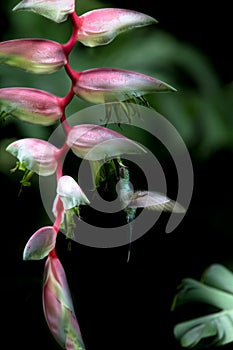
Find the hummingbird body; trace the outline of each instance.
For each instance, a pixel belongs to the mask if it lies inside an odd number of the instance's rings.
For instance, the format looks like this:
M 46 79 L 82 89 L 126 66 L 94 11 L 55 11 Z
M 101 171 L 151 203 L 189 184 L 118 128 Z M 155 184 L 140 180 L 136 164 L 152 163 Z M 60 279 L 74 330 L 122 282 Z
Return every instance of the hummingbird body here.
M 120 177 L 119 184 L 118 182 L 119 188 L 119 196 L 122 203 L 123 210 L 126 212 L 127 217 L 127 221 L 128 223 L 134 220 L 136 212 L 136 208 L 132 208 L 128 206 L 131 202 L 131 201 L 134 196 L 134 191 L 132 186 L 130 182 L 129 170 L 121 163 L 120 164 L 119 173 Z
M 127 262 L 129 262 L 131 249 L 131 245 L 133 232 L 133 221 L 135 218 L 137 208 L 132 208 L 128 207 L 128 205 L 131 201 L 134 195 L 134 191 L 130 182 L 130 179 L 129 172 L 128 168 L 121 163 L 119 163 L 120 167 L 119 168 L 119 173 L 120 179 L 118 184 L 119 186 L 119 196 L 122 203 L 122 205 L 123 209 L 126 214 L 126 218 L 127 222 L 130 226 L 130 237 L 128 253 Z
M 164 211 L 178 213 L 183 213 L 186 211 L 182 205 L 177 202 L 172 200 L 163 194 L 153 191 L 134 191 L 133 187 L 130 181 L 129 171 L 127 167 L 119 160 L 118 162 L 119 166 L 119 175 L 120 179 L 118 183 L 119 189 L 119 197 L 122 204 L 122 208 L 126 214 L 127 223 L 129 223 L 130 233 L 130 238 L 128 255 L 127 262 L 129 261 L 130 256 L 131 246 L 133 231 L 133 222 L 135 218 L 136 214 L 137 208 L 144 208 L 159 211 Z

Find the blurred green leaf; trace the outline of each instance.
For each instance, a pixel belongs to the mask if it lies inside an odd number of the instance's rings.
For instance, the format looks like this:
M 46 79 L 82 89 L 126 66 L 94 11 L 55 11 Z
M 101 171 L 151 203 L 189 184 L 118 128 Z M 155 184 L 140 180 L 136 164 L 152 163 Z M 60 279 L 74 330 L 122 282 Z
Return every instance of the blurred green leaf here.
M 201 282 L 216 288 L 220 289 L 233 295 L 233 273 L 224 266 L 219 264 L 213 264 L 208 268 L 205 270 L 201 278 Z
M 172 309 L 176 307 L 189 302 L 197 302 L 206 303 L 214 306 L 220 309 L 228 310 L 229 308 L 233 308 L 233 295 L 213 287 L 208 286 L 203 283 L 190 278 L 185 278 L 182 282 L 179 288 L 178 294 L 175 297 Z M 228 283 L 232 281 L 229 278 Z M 231 275 L 231 279 L 233 279 L 232 277 Z
M 209 338 L 208 346 L 218 346 L 223 345 L 229 343 L 233 341 L 233 309 L 228 311 L 224 311 L 185 322 L 179 324 L 175 326 L 174 331 L 175 336 L 180 342 L 182 347 L 194 347 L 204 339 Z
M 200 282 L 190 278 L 184 279 L 179 287 L 178 292 L 174 298 L 172 308 L 173 312 L 178 307 L 187 303 L 204 303 L 216 307 L 219 311 L 205 316 L 199 317 L 186 321 L 178 323 L 174 328 L 174 335 L 183 347 L 195 347 L 197 344 L 202 345 L 212 345 L 217 346 L 226 344 L 233 341 L 233 273 L 223 266 L 219 264 L 212 264 L 204 273 Z

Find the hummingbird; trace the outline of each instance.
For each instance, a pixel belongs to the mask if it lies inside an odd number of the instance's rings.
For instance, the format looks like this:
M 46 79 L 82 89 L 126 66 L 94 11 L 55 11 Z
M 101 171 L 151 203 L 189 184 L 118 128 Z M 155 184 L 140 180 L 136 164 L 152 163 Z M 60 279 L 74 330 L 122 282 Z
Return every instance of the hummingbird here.
M 123 209 L 126 214 L 126 219 L 130 229 L 129 246 L 127 260 L 129 263 L 130 258 L 132 238 L 133 234 L 133 220 L 135 219 L 137 208 L 145 208 L 149 210 L 163 211 L 179 213 L 185 213 L 186 211 L 184 207 L 177 202 L 171 199 L 165 195 L 161 193 L 154 191 L 146 191 L 140 190 L 134 191 L 134 190 L 130 182 L 130 178 L 129 171 L 128 167 L 123 164 L 121 160 L 118 159 L 119 169 L 119 175 L 118 190 L 119 198 L 122 204 Z

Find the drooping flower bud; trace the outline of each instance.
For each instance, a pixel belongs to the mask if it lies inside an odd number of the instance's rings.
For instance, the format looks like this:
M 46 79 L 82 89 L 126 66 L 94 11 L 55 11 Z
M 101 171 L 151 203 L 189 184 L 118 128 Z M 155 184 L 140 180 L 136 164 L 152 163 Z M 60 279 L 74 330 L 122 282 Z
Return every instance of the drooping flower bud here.
M 67 20 L 68 15 L 75 11 L 75 0 L 68 0 L 64 1 L 58 0 L 23 0 L 17 5 L 13 8 L 13 11 L 18 10 L 22 10 L 31 11 L 38 14 L 50 19 L 51 20 L 58 23 L 65 22 L 63 21 Z
M 39 90 L 31 88 L 2 88 L 0 91 L 0 115 L 4 118 L 9 115 L 26 122 L 47 126 L 55 123 L 62 117 L 63 111 L 60 100 L 60 98 L 43 90 Z
M 47 226 L 41 228 L 34 233 L 28 241 L 24 249 L 23 256 L 23 260 L 38 260 L 42 259 L 48 255 L 50 251 L 54 249 L 56 242 L 56 238 L 57 234 L 55 230 L 52 226 Z
M 31 73 L 40 74 L 49 74 L 54 72 L 58 70 L 62 67 L 67 63 L 67 59 L 65 54 L 63 50 L 63 46 L 56 42 L 48 40 L 36 39 L 18 39 L 2 42 L 0 44 L 0 62 L 12 66 L 25 70 Z
M 70 176 L 64 175 L 59 180 L 57 186 L 57 193 L 60 197 L 63 203 L 64 209 L 67 210 L 71 209 L 77 206 L 84 205 L 89 205 L 90 203 L 88 199 L 76 181 Z
M 85 348 L 77 319 L 75 315 L 74 309 L 66 276 L 60 261 L 55 254 L 50 254 L 47 259 L 45 266 L 43 289 L 43 307 L 46 320 L 50 330 L 55 339 L 62 348 L 72 350 L 84 350 Z
M 137 143 L 131 140 L 117 132 L 104 127 L 98 125 L 88 124 L 81 124 L 70 128 L 67 136 L 66 143 L 78 157 L 88 160 L 92 161 L 104 159 L 107 160 L 108 158 L 115 157 L 119 156 L 123 154 L 129 154 L 146 153 L 145 149 Z
M 90 11 L 80 16 L 79 18 L 78 41 L 89 47 L 93 47 L 101 45 L 105 45 L 113 41 L 116 36 L 121 33 L 134 28 L 146 26 L 151 24 L 158 23 L 155 19 L 145 14 L 135 11 L 123 9 L 113 8 L 104 8 Z
M 50 143 L 46 141 L 34 138 L 25 138 L 13 142 L 7 146 L 6 150 L 18 159 L 20 163 L 19 169 L 24 170 L 28 169 L 32 172 L 36 173 L 41 176 L 45 176 L 52 175 L 56 170 L 58 163 L 57 158 L 60 150 Z
M 124 101 L 150 93 L 172 91 L 176 91 L 173 87 L 155 78 L 139 73 L 126 70 L 110 68 L 96 68 L 77 73 L 76 72 L 77 78 L 74 87 L 74 93 L 82 99 L 92 103 L 100 103 Z
M 59 211 L 57 207 L 59 203 L 59 197 L 63 205 L 62 212 L 60 208 L 61 221 L 63 224 L 64 216 L 65 218 L 66 237 L 74 239 L 74 230 L 76 226 L 74 218 L 76 214 L 80 219 L 80 205 L 89 205 L 90 202 L 83 191 L 75 180 L 70 176 L 64 175 L 58 180 L 57 187 L 57 195 L 55 198 L 53 205 L 53 213 L 56 218 L 59 214 Z

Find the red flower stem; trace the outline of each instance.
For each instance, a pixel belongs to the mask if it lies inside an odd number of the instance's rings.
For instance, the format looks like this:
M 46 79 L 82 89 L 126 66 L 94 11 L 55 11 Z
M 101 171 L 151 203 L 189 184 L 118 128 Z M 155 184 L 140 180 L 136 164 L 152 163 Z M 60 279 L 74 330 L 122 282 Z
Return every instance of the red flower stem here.
M 62 214 L 64 210 L 63 204 L 59 196 L 58 195 L 58 200 L 56 204 L 57 216 L 53 225 L 54 230 L 58 233 L 62 220 Z M 56 171 L 57 183 L 59 180 L 63 175 L 62 167 L 63 163 L 61 160 L 58 162 L 58 166 Z
M 75 83 L 76 82 L 79 75 L 79 73 L 74 71 L 71 67 L 68 61 L 65 66 L 66 73 L 67 73 L 71 80 L 74 85 Z
M 62 162 L 61 159 L 58 163 L 58 167 L 57 168 L 56 173 L 57 183 L 62 176 L 63 176 L 62 166 Z
M 49 256 L 54 259 L 58 258 L 57 257 L 56 251 L 55 247 L 51 252 L 50 250 Z
M 61 119 L 60 117 L 60 122 L 62 126 L 63 130 L 64 131 L 67 136 L 69 131 L 70 131 L 71 127 L 68 123 L 66 117 L 65 112 L 64 110 Z
M 74 12 L 69 16 L 72 24 L 73 30 L 70 38 L 67 43 L 62 45 L 67 58 L 67 62 L 65 66 L 65 69 L 73 84 L 69 92 L 65 97 L 60 99 L 63 110 L 63 114 L 60 120 L 62 124 L 63 129 L 66 136 L 71 128 L 67 121 L 65 113 L 65 108 L 71 101 L 74 95 L 73 85 L 76 81 L 78 74 L 77 72 L 73 71 L 69 63 L 68 58 L 69 55 L 72 50 L 77 42 L 78 30 L 80 22 L 78 15 Z M 60 197 L 58 197 L 57 210 L 58 214 L 53 225 L 53 227 L 58 234 L 62 219 L 62 215 L 64 208 Z M 59 159 L 57 170 L 56 172 L 57 182 L 63 176 L 62 165 L 63 165 L 62 158 L 64 154 L 69 148 L 65 142 L 63 146 L 60 150 Z M 52 258 L 57 258 L 55 247 L 49 254 Z
M 74 47 L 77 41 L 78 34 L 78 30 L 80 21 L 79 16 L 75 13 L 77 12 L 74 12 L 69 16 L 73 29 L 71 36 L 67 43 L 62 45 L 63 47 L 64 53 L 65 51 L 66 56 L 68 56 Z
M 75 11 L 71 13 L 69 17 L 70 20 L 72 24 L 73 28 L 79 29 L 80 19 L 76 12 Z
M 66 96 L 62 98 L 60 98 L 60 103 L 63 110 L 63 113 L 61 119 L 60 117 L 60 121 L 62 125 L 64 131 L 66 135 L 67 135 L 71 127 L 70 126 L 67 122 L 66 116 L 65 114 L 65 110 L 66 106 L 70 103 L 74 95 L 73 89 L 73 85 L 72 87 Z
M 61 99 L 61 103 L 63 108 L 65 108 L 71 101 L 74 96 L 73 85 L 70 90 L 66 96 L 62 98 Z
M 65 143 L 64 144 L 62 147 L 61 149 L 60 147 L 60 157 L 59 161 L 61 158 L 64 154 L 66 152 L 69 150 L 69 146 Z
M 60 177 L 64 176 L 63 175 L 62 169 L 63 165 L 63 158 L 69 149 L 69 147 L 65 142 L 62 147 L 61 147 L 57 156 L 57 160 L 58 164 L 56 172 L 57 183 L 59 181 Z
M 64 131 L 67 136 L 68 133 L 71 128 L 69 124 L 68 125 L 66 117 L 65 115 L 65 111 L 60 119 L 61 124 Z
M 60 210 L 57 216 L 53 225 L 53 227 L 57 234 L 59 232 L 60 224 L 61 226 L 62 216 L 62 211 Z M 59 197 L 58 201 L 61 201 Z M 60 204 L 57 204 L 57 208 L 58 206 Z M 62 207 L 63 209 L 63 206 Z

